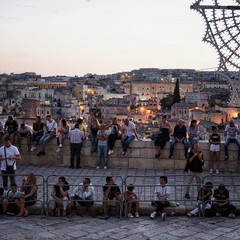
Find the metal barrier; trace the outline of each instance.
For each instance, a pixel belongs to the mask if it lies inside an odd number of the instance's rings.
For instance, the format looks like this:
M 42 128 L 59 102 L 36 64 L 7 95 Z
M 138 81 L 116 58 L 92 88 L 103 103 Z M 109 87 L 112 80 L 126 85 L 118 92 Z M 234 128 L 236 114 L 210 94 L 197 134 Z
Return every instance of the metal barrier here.
M 85 175 L 87 176 L 71 175 L 64 175 L 68 184 L 70 188 L 68 192 L 69 192 L 69 199 L 71 196 L 71 194 L 74 188 L 82 184 L 85 177 L 90 178 L 92 186 L 94 187 L 94 200 L 93 200 L 95 205 L 98 203 L 103 203 L 103 187 L 106 183 L 106 176 L 93 176 Z M 58 179 L 61 175 L 49 175 L 46 180 L 46 212 L 48 216 L 48 212 L 49 206 L 52 200 L 50 198 L 51 193 L 52 189 L 56 184 Z M 112 176 L 115 180 L 115 184 L 120 188 L 121 192 L 122 194 L 123 192 L 123 186 L 124 182 L 122 177 L 120 176 Z M 119 202 L 120 206 L 120 218 L 122 215 L 122 202 Z M 76 200 L 73 202 L 82 201 L 80 200 Z M 92 201 L 90 200 L 81 200 L 84 201 Z M 117 200 L 113 200 L 113 201 L 118 202 Z
M 36 185 L 38 189 L 37 192 L 37 197 L 36 202 L 33 206 L 37 204 L 37 202 L 41 203 L 41 217 L 44 213 L 45 209 L 45 192 L 46 194 L 45 185 L 45 180 L 43 176 L 43 175 L 38 174 L 34 174 L 34 175 L 37 179 L 37 183 Z M 22 180 L 28 177 L 30 175 L 22 174 L 16 174 L 12 175 L 8 174 L 0 174 L 0 185 L 3 185 L 2 178 L 2 176 L 13 176 L 15 177 L 15 181 L 19 191 L 21 192 Z M 27 208 L 31 208 L 31 206 L 27 206 Z M 27 202 L 32 202 L 30 201 L 24 201 Z M 7 188 L 10 189 L 10 188 L 11 187 Z M 30 186 L 29 184 L 28 186 Z

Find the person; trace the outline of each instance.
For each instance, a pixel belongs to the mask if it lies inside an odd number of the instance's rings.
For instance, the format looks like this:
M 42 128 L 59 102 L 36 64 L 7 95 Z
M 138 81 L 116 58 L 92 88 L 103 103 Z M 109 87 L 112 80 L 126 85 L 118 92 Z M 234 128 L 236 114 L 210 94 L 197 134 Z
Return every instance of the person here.
M 101 164 L 101 158 L 103 155 L 104 159 L 104 170 L 107 170 L 108 162 L 108 153 L 107 155 L 108 147 L 108 142 L 109 132 L 110 131 L 106 130 L 106 126 L 105 124 L 101 124 L 99 129 L 97 133 L 98 144 L 97 153 L 97 165 L 96 169 L 99 169 Z
M 20 210 L 20 197 L 21 193 L 18 188 L 16 184 L 14 183 L 15 184 L 11 184 L 11 188 L 7 192 L 7 204 L 6 202 L 7 207 L 6 214 L 9 215 L 18 215 L 18 214 Z
M 77 121 L 77 122 L 79 125 L 79 129 L 84 132 L 85 138 L 86 136 L 86 129 L 83 123 L 83 119 L 81 118 L 80 117 Z
M 132 207 L 135 207 L 135 217 L 138 218 L 139 218 L 139 199 L 135 192 L 133 191 L 134 189 L 134 185 L 131 184 L 127 186 L 127 190 L 124 195 L 125 195 L 125 199 L 128 211 L 127 217 L 129 218 L 133 218 L 134 217 L 131 212 L 132 211 Z
M 165 146 L 166 144 L 170 139 L 170 135 L 172 130 L 171 126 L 167 120 L 167 116 L 165 114 L 162 118 L 162 122 L 160 124 L 159 128 L 159 132 L 155 141 L 156 153 L 155 158 L 160 158 L 161 154 L 161 152 Z
M 21 156 L 19 152 L 18 148 L 12 145 L 9 137 L 6 137 L 2 140 L 4 140 L 4 146 L 0 147 L 0 154 L 1 168 L 3 184 L 3 188 L 7 189 L 8 187 L 8 176 L 10 179 L 11 185 L 16 184 L 15 179 L 15 172 L 17 168 L 16 165 L 16 161 L 17 161 L 21 160 Z
M 83 144 L 84 136 L 85 138 L 84 132 L 83 132 L 79 129 L 79 125 L 80 124 L 76 123 L 74 129 L 69 132 L 70 148 L 71 155 L 70 160 L 70 168 L 74 168 L 74 161 L 76 157 L 76 168 L 80 168 L 81 166 L 80 167 L 81 158 L 80 160 L 81 151 Z
M 214 158 L 215 158 L 216 164 L 216 174 L 219 174 L 219 164 L 220 152 L 220 148 L 221 138 L 219 133 L 218 132 L 218 128 L 216 126 L 212 126 L 212 132 L 209 136 L 210 150 L 210 157 L 209 166 L 210 168 L 209 173 L 212 174 L 214 165 L 213 167 Z
M 94 187 L 92 186 L 90 178 L 86 177 L 85 179 L 84 177 L 83 183 L 78 186 L 74 187 L 71 194 L 71 205 L 72 209 L 75 209 L 76 207 L 76 203 L 77 203 L 81 206 L 86 207 L 86 213 L 89 213 L 90 209 L 94 203 Z
M 163 219 L 163 222 L 166 218 L 166 213 L 164 213 L 164 208 L 170 206 L 169 199 L 171 191 L 170 187 L 168 185 L 167 187 L 168 178 L 165 176 L 160 176 L 160 184 L 159 184 L 155 187 L 154 196 L 154 203 L 156 207 L 156 209 L 155 211 L 151 213 L 150 218 L 153 219 L 154 219 L 156 215 L 160 213 L 162 221 Z
M 233 119 L 232 118 L 229 122 L 229 124 L 227 124 L 225 128 L 224 135 L 226 138 L 224 145 L 225 155 L 225 161 L 228 160 L 229 157 L 228 152 L 228 145 L 231 143 L 235 143 L 238 147 L 238 161 L 240 161 L 240 143 L 237 137 L 240 133 L 239 129 L 237 124 L 235 124 Z
M 114 117 L 111 124 L 110 124 L 106 127 L 107 129 L 111 128 L 111 132 L 108 139 L 108 145 L 109 149 L 108 153 L 109 155 L 114 153 L 114 150 L 113 150 L 115 142 L 118 139 L 120 139 L 121 126 L 120 125 L 117 121 L 117 119 L 118 118 Z
M 32 135 L 31 134 L 31 129 L 29 125 L 24 123 L 21 123 L 19 128 L 18 131 L 18 135 L 19 139 L 26 138 L 27 140 L 27 146 L 26 151 L 28 152 L 30 150 L 31 140 Z
M 185 125 L 184 126 L 184 121 L 181 119 L 179 119 L 176 126 L 174 127 L 173 138 L 173 139 L 170 145 L 170 153 L 169 158 L 171 158 L 173 157 L 174 145 L 177 143 L 183 143 L 184 145 L 185 158 L 187 158 L 188 148 L 188 144 L 186 139 L 187 135 L 187 129 Z
M 63 145 L 63 140 L 64 138 L 68 138 L 68 134 L 70 130 L 70 126 L 67 122 L 66 119 L 62 119 L 61 122 L 61 126 L 57 127 L 56 131 L 56 135 L 58 148 L 56 151 L 57 153 L 61 152 Z
M 51 193 L 50 201 L 50 205 L 52 209 L 52 210 L 54 214 L 56 210 L 57 211 L 56 214 L 58 216 L 66 216 L 67 212 L 67 208 L 69 201 L 69 197 L 68 192 L 70 188 L 69 189 L 69 185 L 65 178 L 65 177 L 62 176 L 58 178 L 58 182 L 57 184 L 53 186 Z M 61 207 L 62 209 L 62 214 L 61 211 Z
M 220 184 L 217 189 L 214 190 L 214 192 L 213 196 L 215 200 L 213 201 L 213 205 L 212 207 L 216 213 L 216 216 L 225 216 L 231 218 L 235 218 L 235 215 L 236 207 L 231 204 L 229 200 L 229 192 L 226 188 L 224 184 Z
M 27 216 L 28 214 L 28 212 L 26 208 L 24 207 L 29 206 L 31 206 L 35 204 L 37 200 L 37 190 L 38 192 L 37 180 L 36 176 L 32 173 L 30 173 L 27 177 L 22 180 L 21 190 L 22 194 L 20 196 L 20 210 L 17 216 Z
M 129 145 L 135 138 L 136 137 L 138 141 L 139 139 L 136 131 L 136 127 L 134 123 L 127 118 L 126 118 L 122 127 L 122 147 L 123 151 L 121 156 L 124 157 L 128 156 L 127 155 L 127 152 Z
M 204 159 L 202 151 L 201 151 L 198 143 L 196 143 L 193 145 L 193 149 L 190 151 L 188 159 L 188 167 L 190 171 L 190 173 L 187 179 L 186 192 L 185 197 L 186 199 L 190 199 L 189 190 L 190 190 L 190 186 L 195 176 L 198 192 L 200 191 L 201 181 L 201 177 L 203 170 L 202 166 L 204 165 Z
M 196 215 L 199 214 L 199 210 L 201 211 L 204 209 L 211 209 L 211 202 L 212 190 L 213 186 L 212 182 L 207 182 L 200 190 L 198 193 L 197 201 L 198 203 L 198 207 L 186 214 L 190 217 L 194 216 L 198 216 Z
M 4 134 L 3 138 L 8 137 L 10 137 L 10 141 L 14 144 L 19 147 L 19 143 L 18 138 L 16 138 L 18 135 L 18 126 L 19 126 L 17 121 L 15 120 L 14 120 L 12 116 L 8 116 L 7 120 L 4 125 L 4 129 L 5 135 Z M 15 141 L 16 139 L 16 143 Z
M 195 119 L 191 120 L 190 126 L 189 126 L 187 130 L 188 134 L 188 143 L 189 143 L 188 145 L 189 149 L 188 151 L 190 152 L 194 144 L 194 143 L 198 142 L 199 138 L 199 129 L 197 125 L 197 120 L 193 120 Z
M 0 188 L 0 211 L 4 214 L 6 214 L 7 210 L 7 190 L 3 189 L 5 188 Z
M 0 142 L 2 140 L 2 136 L 3 137 L 5 133 L 4 129 L 4 125 L 2 121 L 0 121 Z
M 44 133 L 44 124 L 41 120 L 41 117 L 39 116 L 37 116 L 34 123 L 33 124 L 32 142 L 33 145 L 32 145 L 31 149 L 32 153 L 35 149 L 36 150 L 37 143 L 39 142 L 42 137 Z
M 46 148 L 47 143 L 54 139 L 56 135 L 57 123 L 52 119 L 51 115 L 47 115 L 46 118 L 46 122 L 45 129 L 46 127 L 46 132 L 42 137 L 40 140 L 41 145 L 38 154 L 37 152 L 37 156 L 46 155 L 45 150 L 45 146 Z
M 106 183 L 103 187 L 103 206 L 104 214 L 104 218 L 106 221 L 109 217 L 107 210 L 108 210 L 107 207 L 109 201 L 113 201 L 115 206 L 116 206 L 116 217 L 119 218 L 120 218 L 120 209 L 122 202 L 122 197 L 121 192 L 119 186 L 115 184 L 114 179 L 113 177 L 109 176 L 107 177 L 106 178 Z
M 99 129 L 99 127 L 100 125 L 93 112 L 90 112 L 90 116 L 88 120 L 90 128 L 90 132 L 92 147 L 91 151 L 92 153 L 97 151 L 97 133 Z

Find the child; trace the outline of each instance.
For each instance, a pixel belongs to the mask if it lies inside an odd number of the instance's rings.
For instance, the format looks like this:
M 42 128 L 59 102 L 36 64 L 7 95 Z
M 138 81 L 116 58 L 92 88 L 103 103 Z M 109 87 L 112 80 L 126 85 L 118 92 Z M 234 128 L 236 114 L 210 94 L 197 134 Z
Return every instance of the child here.
M 11 188 L 7 193 L 7 215 L 17 215 L 19 213 L 20 207 L 20 199 L 21 193 L 18 189 L 16 184 L 11 184 Z
M 168 180 L 166 176 L 161 176 L 160 179 L 160 184 L 159 184 L 155 187 L 154 202 L 156 206 L 156 210 L 152 213 L 151 212 L 150 218 L 153 219 L 154 219 L 157 213 L 160 213 L 163 221 L 166 219 L 166 213 L 164 213 L 164 208 L 170 206 L 169 201 L 170 191 L 170 187 L 168 186 L 167 185 Z
M 135 217 L 138 218 L 139 216 L 139 199 L 135 193 L 132 191 L 134 190 L 134 186 L 131 184 L 127 187 L 127 191 L 125 193 L 125 200 L 128 208 L 128 212 L 127 216 L 130 218 L 133 218 L 134 217 L 131 212 L 133 206 L 134 207 L 136 208 Z
M 210 168 L 210 174 L 214 173 L 213 172 L 213 161 L 215 155 L 216 163 L 216 173 L 219 174 L 219 166 L 220 148 L 220 141 L 221 143 L 220 135 L 217 133 L 218 129 L 216 126 L 212 126 L 212 131 L 214 132 L 209 135 L 210 151 L 210 160 L 209 164 Z
M 210 209 L 211 207 L 211 203 L 212 189 L 213 185 L 212 182 L 208 182 L 204 185 L 203 189 L 202 187 L 198 193 L 198 195 L 197 199 L 199 206 L 190 212 L 186 215 L 190 217 L 192 216 L 196 216 L 199 212 L 199 210 L 202 210 L 204 203 L 205 209 Z

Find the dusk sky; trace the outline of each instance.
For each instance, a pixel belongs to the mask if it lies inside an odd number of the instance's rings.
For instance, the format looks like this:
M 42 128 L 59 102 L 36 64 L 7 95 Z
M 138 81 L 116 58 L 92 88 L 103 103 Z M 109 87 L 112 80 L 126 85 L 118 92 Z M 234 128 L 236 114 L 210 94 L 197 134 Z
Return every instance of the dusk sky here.
M 35 72 L 43 76 L 54 75 L 81 76 L 87 73 L 107 74 L 148 67 L 163 68 L 189 68 L 198 70 L 203 69 L 215 70 L 218 66 L 218 57 L 215 49 L 201 41 L 205 30 L 205 25 L 203 19 L 196 11 L 190 10 L 190 5 L 195 1 L 191 0 L 0 0 L 0 73 L 8 73 Z

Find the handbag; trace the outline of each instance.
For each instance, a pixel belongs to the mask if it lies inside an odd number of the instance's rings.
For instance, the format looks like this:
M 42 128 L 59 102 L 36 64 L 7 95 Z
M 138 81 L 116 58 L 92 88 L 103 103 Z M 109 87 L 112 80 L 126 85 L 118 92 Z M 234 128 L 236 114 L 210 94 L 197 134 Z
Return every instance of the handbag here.
M 6 147 L 4 147 L 5 158 L 6 166 L 6 173 L 9 174 L 14 174 L 14 168 L 15 160 L 14 163 L 12 165 L 8 165 L 7 161 L 6 152 Z

